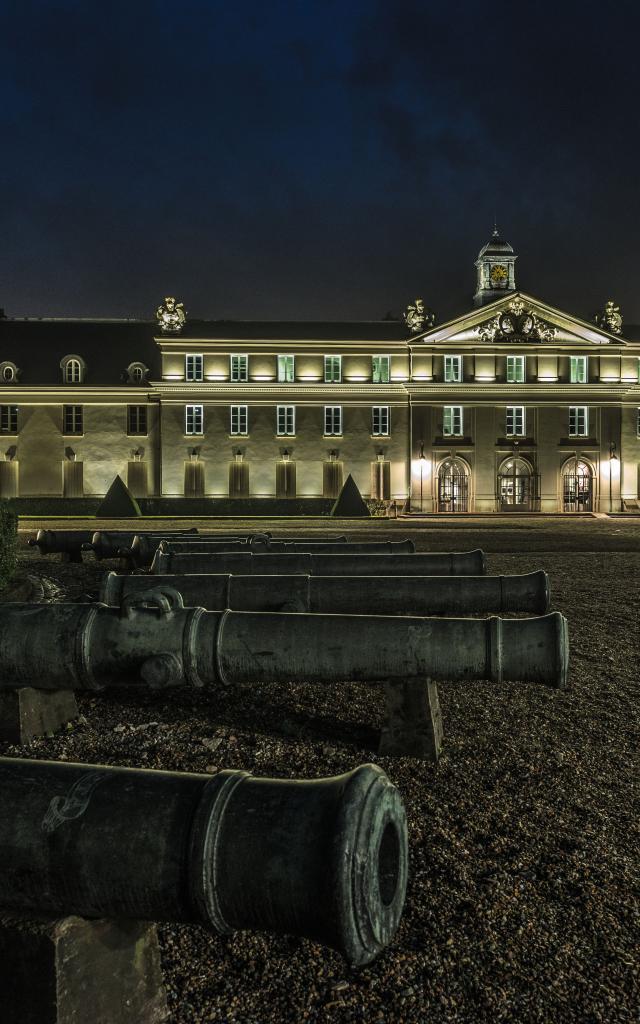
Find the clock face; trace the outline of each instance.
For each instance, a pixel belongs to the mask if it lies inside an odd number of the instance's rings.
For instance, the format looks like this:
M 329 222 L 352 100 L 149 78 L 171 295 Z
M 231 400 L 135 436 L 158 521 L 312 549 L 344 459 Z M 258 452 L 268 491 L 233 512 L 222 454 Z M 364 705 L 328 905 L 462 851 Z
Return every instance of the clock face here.
M 507 280 L 508 276 L 507 268 L 503 265 L 495 264 L 490 271 L 490 279 L 491 283 L 498 286 L 503 284 Z

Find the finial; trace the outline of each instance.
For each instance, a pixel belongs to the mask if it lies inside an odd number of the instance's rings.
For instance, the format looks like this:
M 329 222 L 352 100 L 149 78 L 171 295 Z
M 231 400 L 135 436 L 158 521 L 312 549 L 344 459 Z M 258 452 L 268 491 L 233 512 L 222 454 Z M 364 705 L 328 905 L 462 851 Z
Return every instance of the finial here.
M 494 222 L 493 237 L 495 238 L 499 237 L 499 234 L 497 226 L 497 218 L 494 212 Z

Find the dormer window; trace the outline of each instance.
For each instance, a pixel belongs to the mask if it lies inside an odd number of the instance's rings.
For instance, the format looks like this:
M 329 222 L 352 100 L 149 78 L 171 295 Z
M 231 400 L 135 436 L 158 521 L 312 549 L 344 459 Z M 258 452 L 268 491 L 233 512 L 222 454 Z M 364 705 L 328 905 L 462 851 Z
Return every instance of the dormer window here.
M 143 364 L 139 362 L 136 362 L 129 365 L 126 372 L 126 377 L 127 383 L 139 385 L 144 383 L 149 369 Z
M 8 384 L 17 383 L 18 375 L 18 369 L 14 363 L 6 361 L 0 364 L 0 379 L 3 384 Z
M 86 368 L 83 360 L 79 356 L 71 355 L 63 358 L 60 365 L 63 373 L 63 381 L 67 384 L 75 384 L 83 382 Z

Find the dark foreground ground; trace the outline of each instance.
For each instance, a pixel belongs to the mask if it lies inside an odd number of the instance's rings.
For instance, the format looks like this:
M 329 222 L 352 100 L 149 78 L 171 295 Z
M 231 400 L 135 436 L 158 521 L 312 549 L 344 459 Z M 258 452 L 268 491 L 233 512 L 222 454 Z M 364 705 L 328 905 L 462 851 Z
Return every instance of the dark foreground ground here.
M 306 940 L 247 933 L 221 938 L 194 927 L 160 926 L 160 939 L 172 1024 L 206 1021 L 245 1024 L 352 1022 L 567 1024 L 640 1022 L 640 823 L 639 774 L 640 523 L 621 519 L 539 524 L 466 524 L 454 529 L 390 523 L 387 536 L 418 536 L 420 549 L 486 547 L 490 572 L 507 573 L 546 568 L 552 580 L 553 607 L 569 617 L 571 643 L 570 690 L 563 692 L 521 684 L 440 684 L 439 689 L 445 734 L 444 753 L 437 768 L 415 759 L 379 758 L 376 754 L 382 697 L 375 686 L 263 685 L 215 694 L 179 690 L 160 698 L 114 695 L 78 698 L 84 719 L 64 735 L 22 747 L 0 745 L 0 754 L 205 772 L 238 767 L 266 776 L 317 777 L 341 773 L 362 762 L 377 761 L 401 790 L 409 814 L 411 870 L 405 914 L 393 945 L 366 969 L 350 970 L 338 955 Z M 44 578 L 47 599 L 76 599 L 93 594 L 109 563 L 69 566 L 28 553 L 20 570 Z M 365 532 L 386 533 L 386 525 L 370 523 Z

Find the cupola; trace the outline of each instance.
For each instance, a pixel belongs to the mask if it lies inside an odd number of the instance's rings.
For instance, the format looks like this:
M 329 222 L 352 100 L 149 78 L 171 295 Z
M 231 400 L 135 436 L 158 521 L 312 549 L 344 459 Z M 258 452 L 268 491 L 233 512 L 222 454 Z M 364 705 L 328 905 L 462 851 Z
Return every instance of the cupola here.
M 477 288 L 474 298 L 474 306 L 482 306 L 502 297 L 505 293 L 516 289 L 515 278 L 515 264 L 516 256 L 511 245 L 501 238 L 496 225 L 491 238 L 481 250 L 475 263 L 477 270 Z

